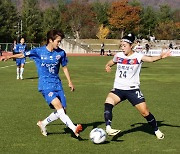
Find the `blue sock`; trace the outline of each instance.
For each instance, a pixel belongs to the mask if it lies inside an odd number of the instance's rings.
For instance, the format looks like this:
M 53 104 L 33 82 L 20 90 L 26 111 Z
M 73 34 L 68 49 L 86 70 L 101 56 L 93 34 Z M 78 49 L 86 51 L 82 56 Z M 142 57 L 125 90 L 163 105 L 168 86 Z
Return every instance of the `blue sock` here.
M 155 130 L 153 131 L 157 131 L 158 129 L 156 120 L 154 116 L 150 113 L 149 114 L 149 115 L 145 117 L 144 117 L 147 121 L 150 126 Z
M 105 106 L 104 117 L 106 125 L 107 127 L 107 125 L 111 125 L 112 117 L 112 111 L 113 105 L 111 104 L 105 103 Z

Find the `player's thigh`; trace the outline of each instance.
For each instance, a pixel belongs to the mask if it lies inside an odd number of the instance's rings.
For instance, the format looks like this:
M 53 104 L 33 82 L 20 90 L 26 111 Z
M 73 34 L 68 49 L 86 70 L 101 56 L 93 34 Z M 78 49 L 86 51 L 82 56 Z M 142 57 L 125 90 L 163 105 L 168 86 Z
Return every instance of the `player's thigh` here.
M 60 99 L 58 97 L 58 92 L 45 90 L 46 91 L 43 91 L 41 92 L 46 101 L 50 108 L 55 109 L 53 108 L 57 109 L 58 107 L 58 109 L 62 108 L 62 105 Z
M 66 98 L 65 94 L 63 90 L 59 91 L 58 92 L 58 96 L 57 96 L 59 99 L 64 109 L 65 108 L 67 107 Z
M 106 103 L 112 104 L 114 107 L 116 105 L 121 101 L 120 97 L 115 94 L 111 92 L 107 95 L 105 102 Z
M 133 90 L 127 90 L 125 93 L 125 95 L 129 102 L 134 106 L 135 106 L 143 102 L 145 102 L 145 99 L 141 91 L 139 90 L 141 89 L 135 89 Z

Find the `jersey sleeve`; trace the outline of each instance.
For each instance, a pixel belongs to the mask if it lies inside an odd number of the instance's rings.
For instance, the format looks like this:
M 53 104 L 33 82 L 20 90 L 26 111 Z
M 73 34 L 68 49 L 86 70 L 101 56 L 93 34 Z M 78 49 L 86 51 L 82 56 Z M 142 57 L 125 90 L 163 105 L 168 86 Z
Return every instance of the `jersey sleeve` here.
M 24 52 L 24 56 L 27 57 L 29 57 L 31 59 L 36 59 L 38 57 L 37 50 L 36 48 L 33 49 L 26 52 Z
M 116 53 L 113 58 L 113 62 L 117 63 L 117 53 Z
M 141 53 L 137 53 L 138 57 L 137 55 L 137 58 L 140 63 L 142 61 L 142 57 L 145 56 Z
M 62 67 L 66 66 L 68 62 L 68 59 L 66 55 L 65 50 L 64 53 L 62 57 L 61 62 Z

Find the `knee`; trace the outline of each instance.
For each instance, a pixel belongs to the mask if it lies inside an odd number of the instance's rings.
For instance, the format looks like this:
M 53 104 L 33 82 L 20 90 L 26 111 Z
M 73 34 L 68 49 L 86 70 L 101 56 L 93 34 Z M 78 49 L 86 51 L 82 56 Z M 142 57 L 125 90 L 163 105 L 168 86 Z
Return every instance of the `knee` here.
M 115 104 L 115 102 L 113 98 L 109 97 L 107 97 L 105 101 L 105 104 L 110 104 L 114 106 Z
M 143 110 L 142 112 L 141 110 L 141 114 L 144 118 L 145 117 L 149 115 L 149 111 L 147 110 Z

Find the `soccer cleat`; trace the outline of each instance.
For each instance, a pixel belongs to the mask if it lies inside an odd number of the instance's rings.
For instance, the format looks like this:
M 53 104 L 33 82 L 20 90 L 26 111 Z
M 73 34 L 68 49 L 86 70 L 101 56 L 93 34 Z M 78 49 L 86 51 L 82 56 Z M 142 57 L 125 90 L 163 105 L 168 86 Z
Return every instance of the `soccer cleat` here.
M 18 75 L 16 79 L 19 80 L 19 76 Z
M 159 130 L 155 131 L 155 136 L 156 134 L 157 139 L 164 139 L 164 134 L 158 129 Z
M 39 127 L 41 131 L 42 135 L 47 136 L 47 133 L 46 128 L 47 127 L 43 126 L 42 121 L 38 121 L 37 126 L 39 126 Z
M 121 132 L 121 130 L 118 130 L 110 128 L 108 129 L 106 129 L 107 134 L 110 136 L 114 136 Z
M 80 132 L 82 131 L 82 125 L 81 124 L 77 124 L 74 134 L 77 136 L 75 137 L 78 137 Z

